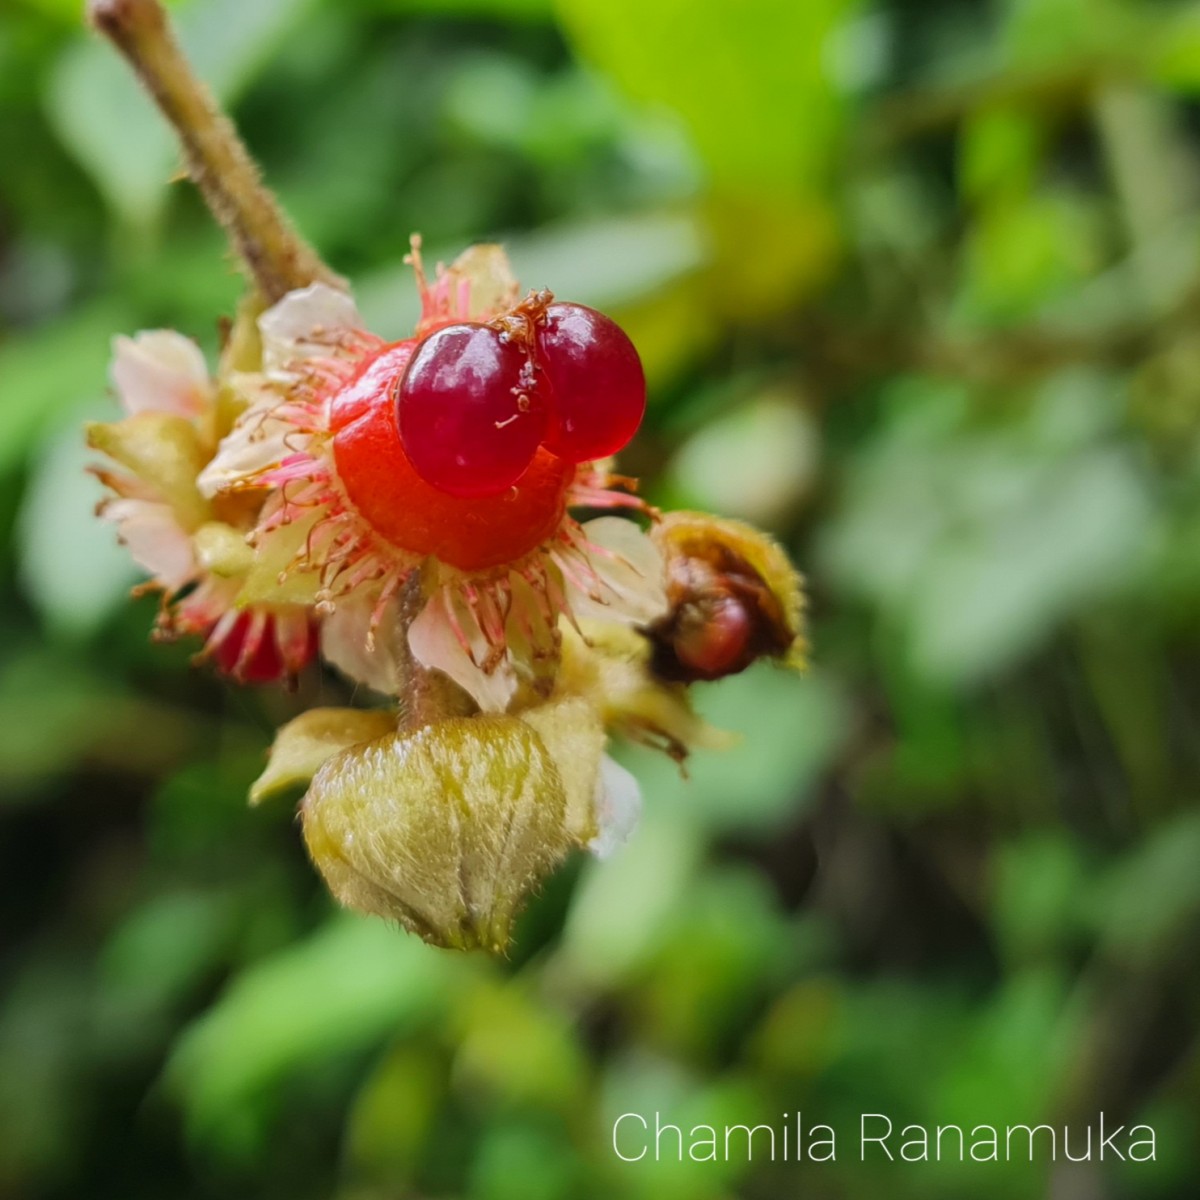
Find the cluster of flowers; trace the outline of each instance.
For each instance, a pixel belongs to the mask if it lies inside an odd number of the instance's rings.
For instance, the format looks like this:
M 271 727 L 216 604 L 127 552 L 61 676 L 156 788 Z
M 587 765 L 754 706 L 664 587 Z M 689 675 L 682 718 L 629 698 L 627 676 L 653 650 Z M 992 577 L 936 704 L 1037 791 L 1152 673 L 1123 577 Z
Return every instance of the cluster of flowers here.
M 311 856 L 339 901 L 392 919 L 440 946 L 503 948 L 523 896 L 574 846 L 605 855 L 630 832 L 641 806 L 636 781 L 604 753 L 609 733 L 620 732 L 682 758 L 692 746 L 717 739 L 688 705 L 688 686 L 737 671 L 764 655 L 798 666 L 803 656 L 800 582 L 777 545 L 750 527 L 695 513 L 660 514 L 646 505 L 606 458 L 631 438 L 644 408 L 644 381 L 633 345 L 607 317 L 540 292 L 522 299 L 500 247 L 476 245 L 428 280 L 414 239 L 413 260 L 423 311 L 413 338 L 389 343 L 366 331 L 348 292 L 321 281 L 292 291 L 268 308 L 248 302 L 227 332 L 215 379 L 194 342 L 169 330 L 116 339 L 112 380 L 127 416 L 89 429 L 90 444 L 113 462 L 98 473 L 113 494 L 100 508 L 162 595 L 158 635 L 201 637 L 204 657 L 240 683 L 288 683 L 318 657 L 387 702 L 371 708 L 311 709 L 281 729 L 251 801 L 304 785 L 303 831 Z M 603 513 L 581 524 L 578 509 Z

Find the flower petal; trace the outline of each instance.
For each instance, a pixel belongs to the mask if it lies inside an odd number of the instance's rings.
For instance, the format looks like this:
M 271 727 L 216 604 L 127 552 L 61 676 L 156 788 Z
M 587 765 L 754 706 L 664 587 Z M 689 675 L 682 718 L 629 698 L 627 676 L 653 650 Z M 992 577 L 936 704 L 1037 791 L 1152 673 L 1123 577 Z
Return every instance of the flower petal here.
M 444 586 L 435 592 L 410 626 L 408 640 L 413 656 L 424 666 L 441 671 L 470 694 L 485 712 L 504 712 L 514 693 L 518 682 L 511 663 L 507 656 L 489 673 L 476 664 L 485 658 L 489 649 L 485 638 L 470 612 L 454 606 L 452 589 Z M 459 635 L 461 631 L 471 649 L 470 654 Z
M 324 516 L 324 509 L 314 508 L 292 520 L 275 526 L 258 538 L 249 567 L 241 574 L 241 585 L 237 600 L 239 607 L 254 604 L 287 604 L 311 607 L 317 603 L 322 585 L 321 574 L 303 561 L 307 539 Z
M 139 499 L 116 499 L 105 503 L 102 515 L 117 524 L 119 538 L 128 548 L 133 559 L 154 577 L 156 583 L 169 592 L 177 591 L 195 575 L 196 566 L 190 537 L 177 521 L 170 505 Z
M 661 554 L 648 535 L 630 520 L 610 516 L 597 518 L 581 526 L 585 541 L 582 551 L 599 588 L 584 590 L 567 574 L 566 581 L 571 609 L 577 618 L 619 622 L 632 625 L 650 624 L 666 613 L 665 570 Z
M 405 652 L 396 643 L 398 626 L 395 600 L 387 606 L 378 622 L 372 647 L 369 638 L 375 601 L 370 596 L 339 599 L 333 613 L 324 619 L 321 628 L 321 655 L 351 680 L 364 685 L 383 695 L 398 696 L 403 689 Z
M 272 606 L 270 611 L 273 619 L 275 645 L 284 668 L 289 675 L 297 675 L 314 657 L 316 649 L 316 638 L 311 611 L 306 607 L 290 604 Z
M 241 577 L 250 569 L 254 562 L 254 552 L 247 543 L 244 532 L 224 522 L 210 521 L 201 526 L 192 537 L 193 552 L 200 569 L 224 577 Z
M 204 356 L 194 341 L 171 329 L 139 332 L 134 338 L 119 336 L 113 340 L 114 356 L 110 370 L 110 378 L 127 413 L 131 415 L 141 412 L 156 411 L 194 419 L 203 412 L 211 397 L 211 386 Z
M 352 298 L 346 293 L 322 283 L 315 283 L 290 292 L 259 317 L 258 325 L 262 336 L 264 369 L 268 372 L 281 370 L 298 359 L 328 355 L 330 351 L 330 335 L 343 331 L 362 328 L 362 320 Z
M 208 574 L 202 576 L 197 587 L 174 606 L 170 627 L 178 634 L 199 634 L 215 645 L 226 635 L 239 616 L 235 603 L 238 585 L 236 580 Z
M 640 787 L 635 777 L 607 754 L 601 757 L 597 779 L 594 804 L 595 822 L 599 832 L 587 843 L 587 849 L 599 859 L 606 859 L 627 842 L 640 820 L 643 805 Z
M 214 456 L 198 475 L 196 482 L 201 494 L 210 498 L 222 492 L 253 484 L 255 477 L 269 468 L 277 465 L 293 452 L 291 444 L 298 436 L 294 426 L 286 420 L 272 414 L 272 410 L 278 402 L 278 397 L 261 399 L 241 415 L 231 431 L 222 439 Z
M 556 685 L 559 695 L 580 695 L 599 707 L 605 726 L 637 741 L 665 750 L 680 761 L 695 748 L 726 749 L 737 743 L 735 736 L 711 727 L 692 710 L 687 689 L 664 683 L 650 672 L 650 644 L 640 632 L 614 622 L 584 622 L 579 632 L 564 621 L 559 624 L 562 637 L 562 663 Z

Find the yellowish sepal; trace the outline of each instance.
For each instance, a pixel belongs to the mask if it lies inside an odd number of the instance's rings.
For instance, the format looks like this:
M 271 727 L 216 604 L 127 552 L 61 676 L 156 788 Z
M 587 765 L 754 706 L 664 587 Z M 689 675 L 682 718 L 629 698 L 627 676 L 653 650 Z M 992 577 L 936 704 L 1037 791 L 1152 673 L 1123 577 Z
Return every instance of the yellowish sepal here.
M 180 525 L 187 530 L 198 528 L 210 515 L 209 505 L 197 489 L 196 478 L 208 460 L 210 454 L 192 422 L 181 416 L 147 410 L 114 423 L 90 423 L 87 428 L 88 444 L 128 469 L 143 483 L 158 493 L 171 507 Z
M 307 711 L 279 729 L 271 749 L 267 767 L 251 787 L 248 800 L 253 805 L 300 786 L 307 786 L 326 761 L 352 747 L 384 736 L 395 729 L 395 715 L 387 711 L 341 708 L 320 708 Z

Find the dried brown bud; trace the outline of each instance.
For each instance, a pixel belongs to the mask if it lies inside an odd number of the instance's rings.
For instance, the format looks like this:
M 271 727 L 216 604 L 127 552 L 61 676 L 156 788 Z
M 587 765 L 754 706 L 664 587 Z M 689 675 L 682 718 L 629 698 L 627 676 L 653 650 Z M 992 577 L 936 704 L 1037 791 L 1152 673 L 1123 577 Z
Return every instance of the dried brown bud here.
M 669 613 L 647 631 L 653 645 L 652 670 L 663 679 L 684 682 L 718 679 L 742 671 L 758 658 L 769 657 L 795 668 L 804 666 L 803 601 L 799 577 L 782 550 L 773 540 L 747 524 L 696 513 L 670 513 L 651 533 L 665 559 Z

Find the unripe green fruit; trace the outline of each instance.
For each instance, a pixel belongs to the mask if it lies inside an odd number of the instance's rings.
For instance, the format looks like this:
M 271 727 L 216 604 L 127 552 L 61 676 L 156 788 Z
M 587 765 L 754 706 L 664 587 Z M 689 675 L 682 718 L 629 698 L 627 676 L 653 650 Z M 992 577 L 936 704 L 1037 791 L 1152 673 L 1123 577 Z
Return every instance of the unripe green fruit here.
M 301 808 L 305 838 L 311 856 L 335 897 L 347 906 L 395 920 L 434 945 L 501 952 L 509 942 L 512 923 L 528 892 L 562 859 L 573 842 L 567 830 L 565 787 L 549 751 L 534 730 L 515 716 L 477 717 L 441 720 L 414 732 L 394 734 L 346 751 L 329 760 L 315 776 Z

